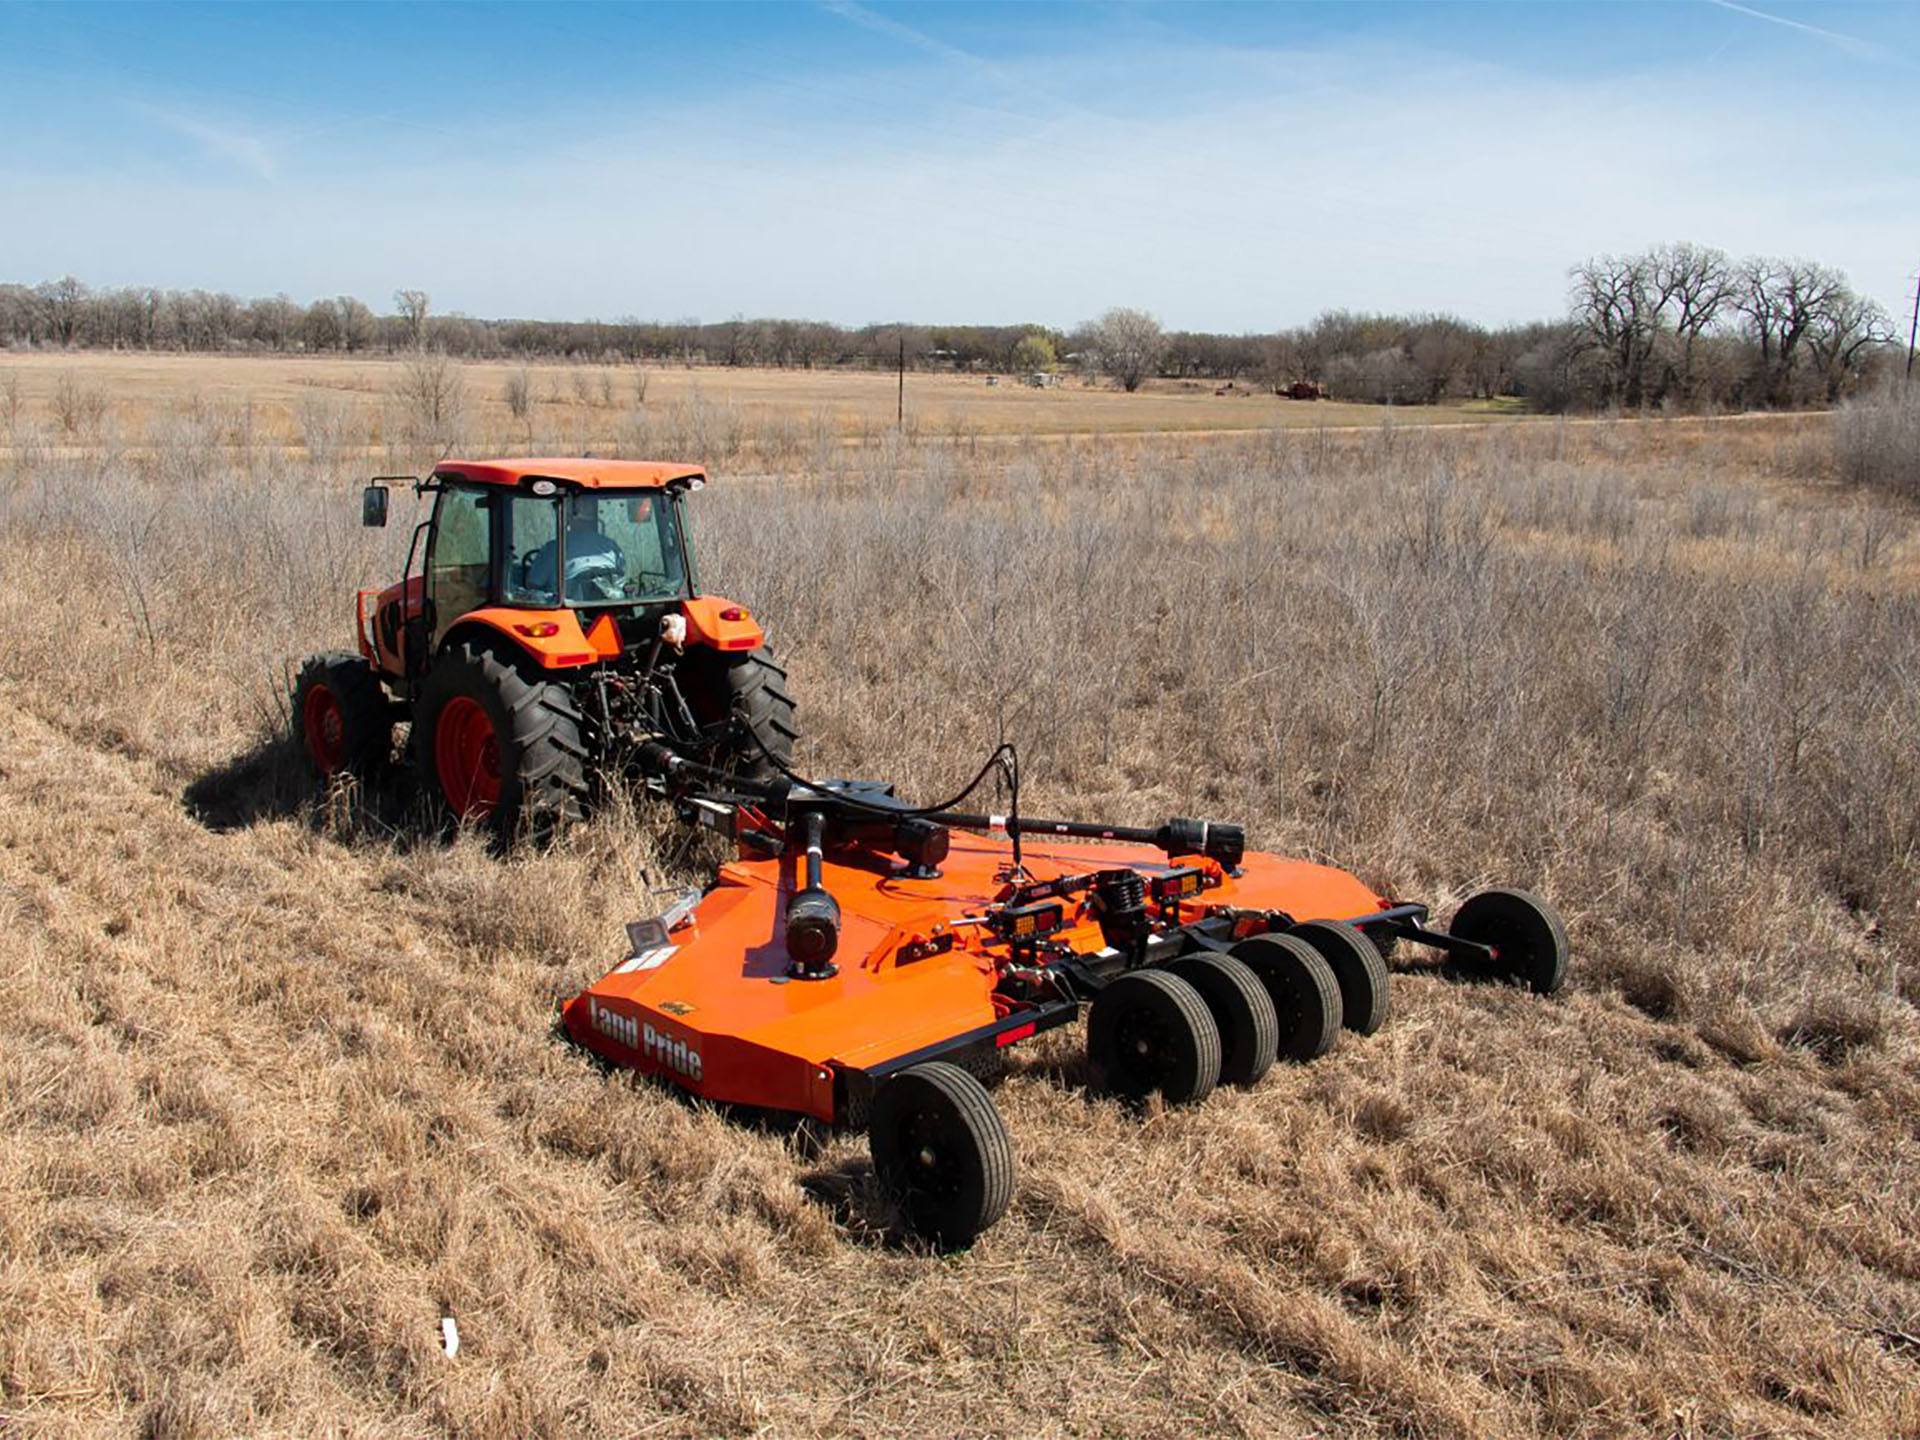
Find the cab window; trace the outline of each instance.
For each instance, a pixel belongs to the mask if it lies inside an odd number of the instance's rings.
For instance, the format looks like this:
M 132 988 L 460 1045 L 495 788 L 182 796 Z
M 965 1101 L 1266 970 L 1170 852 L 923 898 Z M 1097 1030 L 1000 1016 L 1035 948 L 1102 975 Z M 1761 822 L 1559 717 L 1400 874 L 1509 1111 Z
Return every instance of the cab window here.
M 489 578 L 492 550 L 493 507 L 490 496 L 479 490 L 451 488 L 441 493 L 429 573 L 429 590 L 435 605 L 436 640 L 453 622 L 489 601 Z

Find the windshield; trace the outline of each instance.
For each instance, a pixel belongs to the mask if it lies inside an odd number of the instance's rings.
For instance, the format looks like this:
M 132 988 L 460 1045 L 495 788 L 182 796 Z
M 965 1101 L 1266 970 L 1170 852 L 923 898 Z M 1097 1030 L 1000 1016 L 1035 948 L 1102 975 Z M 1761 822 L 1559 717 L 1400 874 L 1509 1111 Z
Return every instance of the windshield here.
M 684 560 L 673 497 L 658 490 L 578 493 L 547 497 L 514 494 L 509 504 L 506 598 L 512 602 L 544 606 L 622 604 L 678 598 L 687 594 Z

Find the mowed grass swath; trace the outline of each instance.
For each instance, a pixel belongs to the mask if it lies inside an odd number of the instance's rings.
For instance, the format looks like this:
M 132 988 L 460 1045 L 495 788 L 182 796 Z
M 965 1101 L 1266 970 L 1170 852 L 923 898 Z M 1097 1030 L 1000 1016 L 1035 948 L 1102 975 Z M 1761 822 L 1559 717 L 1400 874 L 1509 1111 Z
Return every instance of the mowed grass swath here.
M 0 899 L 15 938 L 0 1001 L 0 1408 L 32 1429 L 59 1432 L 849 1433 L 1912 1434 L 1920 1289 L 1914 939 L 1920 563 L 1910 511 L 1810 475 L 1827 421 L 1607 425 L 960 445 L 935 438 L 791 451 L 734 484 L 719 465 L 694 520 L 707 585 L 747 601 L 781 643 L 804 725 L 804 769 L 893 777 L 913 796 L 948 793 L 1002 734 L 1019 738 L 1033 810 L 1155 823 L 1172 813 L 1234 814 L 1264 849 L 1334 860 L 1379 888 L 1450 903 L 1495 877 L 1528 875 L 1563 905 L 1580 962 L 1562 998 L 1401 974 L 1386 1028 L 1201 1107 L 1148 1113 L 1086 1098 L 1076 1037 L 1039 1037 L 996 1093 L 1022 1161 L 1009 1215 L 958 1260 L 900 1247 L 857 1138 L 814 1151 L 599 1070 L 553 1034 L 553 1006 L 619 958 L 622 924 L 708 869 L 712 853 L 644 807 L 613 807 L 544 849 L 494 857 L 478 836 L 443 842 L 405 784 L 313 791 L 287 741 L 288 657 L 343 644 L 351 589 L 397 575 L 396 535 L 357 527 L 362 458 L 233 441 L 206 409 L 118 420 L 109 401 L 97 443 L 55 446 L 37 415 L 24 420 L 5 470 L 0 686 Z M 448 1362 L 438 1324 L 450 1313 L 463 1343 Z

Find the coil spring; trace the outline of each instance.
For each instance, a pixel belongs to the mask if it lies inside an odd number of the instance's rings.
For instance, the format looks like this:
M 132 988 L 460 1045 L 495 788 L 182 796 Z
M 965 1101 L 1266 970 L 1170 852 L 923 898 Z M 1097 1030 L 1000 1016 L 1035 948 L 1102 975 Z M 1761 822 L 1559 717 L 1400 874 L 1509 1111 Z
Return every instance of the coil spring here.
M 1133 870 L 1108 870 L 1100 873 L 1096 880 L 1096 895 L 1104 912 L 1118 916 L 1145 909 L 1146 902 L 1146 888 L 1144 879 Z
M 1143 954 L 1151 931 L 1151 922 L 1146 910 L 1146 886 L 1141 876 L 1132 870 L 1108 870 L 1100 873 L 1095 879 L 1094 896 L 1103 938 L 1108 945 L 1128 956 L 1137 964 Z

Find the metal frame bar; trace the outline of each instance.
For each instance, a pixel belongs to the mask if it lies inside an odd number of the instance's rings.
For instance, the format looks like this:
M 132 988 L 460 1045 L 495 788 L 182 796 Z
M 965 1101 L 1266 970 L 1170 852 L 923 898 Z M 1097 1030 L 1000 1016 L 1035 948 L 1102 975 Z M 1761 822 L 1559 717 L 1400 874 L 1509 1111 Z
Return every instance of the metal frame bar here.
M 917 1064 L 949 1058 L 975 1048 L 1001 1048 L 999 1037 L 1015 1030 L 1026 1030 L 1020 1039 L 1070 1023 L 1078 1017 L 1080 1002 L 1069 1000 L 1040 1001 L 1028 1008 L 1014 1010 L 1001 1019 L 870 1066 L 860 1067 L 836 1067 L 850 1099 L 867 1099 L 883 1080 Z
M 1399 905 L 1345 922 L 1363 931 L 1378 930 L 1394 937 L 1435 948 L 1455 957 L 1491 962 L 1498 959 L 1493 947 L 1429 928 L 1424 924 L 1430 912 L 1425 905 L 1416 903 Z

